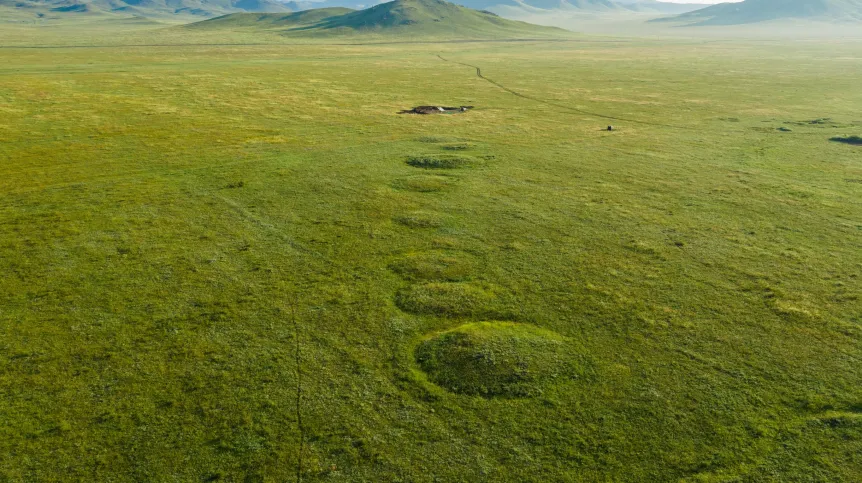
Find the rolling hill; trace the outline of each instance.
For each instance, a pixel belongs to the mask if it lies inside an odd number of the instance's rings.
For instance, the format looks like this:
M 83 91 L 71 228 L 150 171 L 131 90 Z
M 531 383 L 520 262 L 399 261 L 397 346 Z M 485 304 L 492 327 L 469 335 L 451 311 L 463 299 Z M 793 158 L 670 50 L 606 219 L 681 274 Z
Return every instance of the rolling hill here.
M 674 3 L 655 0 L 460 0 L 455 3 L 479 10 L 488 10 L 508 18 L 517 18 L 527 14 L 557 14 L 569 16 L 583 14 L 588 15 L 599 14 L 627 16 L 634 14 L 649 14 L 656 15 L 679 14 L 696 10 L 702 8 L 703 4 Z
M 862 0 L 746 0 L 740 3 L 729 3 L 719 4 L 680 15 L 656 20 L 671 22 L 683 22 L 689 25 L 698 25 L 702 26 L 713 25 L 733 25 L 746 24 L 785 19 L 799 19 L 825 21 L 854 22 L 862 21 Z
M 241 13 L 231 14 L 188 25 L 187 28 L 198 29 L 229 28 L 241 28 L 246 27 L 272 29 L 301 27 L 316 24 L 328 19 L 350 13 L 355 10 L 341 7 L 330 7 L 283 14 L 263 13 Z
M 636 12 L 659 13 L 682 13 L 692 11 L 702 7 L 702 4 L 673 3 L 654 0 L 459 0 L 452 3 L 474 9 L 495 11 L 500 7 L 519 7 L 527 9 L 558 10 L 574 13 L 579 12 L 591 13 L 596 12 L 616 12 L 623 13 Z M 351 7 L 355 0 L 326 0 L 322 2 L 310 4 L 306 2 L 291 2 L 287 5 L 296 5 L 298 10 L 312 6 L 344 6 Z
M 441 0 L 396 0 L 358 11 L 341 8 L 316 9 L 285 15 L 266 15 L 242 13 L 231 14 L 185 26 L 191 29 L 257 29 L 269 31 L 277 30 L 282 36 L 373 35 L 469 39 L 492 38 L 542 38 L 567 36 L 572 34 L 561 29 L 505 19 L 489 12 L 475 10 Z
M 136 16 L 149 18 L 195 16 L 211 17 L 234 12 L 290 12 L 291 8 L 284 3 L 274 0 L 0 0 L 0 7 L 26 16 L 43 17 L 55 17 L 88 15 L 92 16 L 105 15 Z
M 363 9 L 367 4 L 360 0 L 324 0 L 318 1 L 298 0 L 73 0 L 0 0 L 0 20 L 12 20 L 34 18 L 72 18 L 108 16 L 117 17 L 142 17 L 154 19 L 168 19 L 175 18 L 180 21 L 187 18 L 202 17 L 210 18 L 233 13 L 283 13 L 336 8 Z M 672 3 L 655 0 L 458 0 L 454 4 L 477 10 L 486 10 L 508 18 L 516 18 L 527 13 L 550 13 L 557 12 L 571 14 L 621 13 L 677 14 L 696 10 L 701 5 Z M 264 24 L 271 19 L 260 18 Z

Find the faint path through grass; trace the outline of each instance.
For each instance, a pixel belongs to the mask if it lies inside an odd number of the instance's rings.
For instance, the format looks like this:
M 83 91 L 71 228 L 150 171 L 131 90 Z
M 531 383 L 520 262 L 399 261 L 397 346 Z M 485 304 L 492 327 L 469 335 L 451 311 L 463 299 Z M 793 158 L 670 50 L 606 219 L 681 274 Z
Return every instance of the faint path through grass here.
M 483 75 L 480 67 L 473 65 L 449 60 L 438 54 L 437 57 L 444 61 L 474 68 L 478 77 L 516 96 L 558 108 L 578 113 L 606 119 L 654 126 L 665 127 L 676 129 L 693 130 L 697 129 L 690 127 L 666 124 L 640 120 L 618 117 L 592 112 L 569 106 L 555 103 L 550 101 L 521 93 L 505 86 Z

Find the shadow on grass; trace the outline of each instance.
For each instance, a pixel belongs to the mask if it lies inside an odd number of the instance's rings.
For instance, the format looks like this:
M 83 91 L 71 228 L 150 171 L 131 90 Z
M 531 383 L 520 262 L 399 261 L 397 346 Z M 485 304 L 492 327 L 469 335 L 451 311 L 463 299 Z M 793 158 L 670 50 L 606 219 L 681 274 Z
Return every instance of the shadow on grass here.
M 858 136 L 850 136 L 842 137 L 834 137 L 830 138 L 831 141 L 858 146 L 862 146 L 862 137 Z

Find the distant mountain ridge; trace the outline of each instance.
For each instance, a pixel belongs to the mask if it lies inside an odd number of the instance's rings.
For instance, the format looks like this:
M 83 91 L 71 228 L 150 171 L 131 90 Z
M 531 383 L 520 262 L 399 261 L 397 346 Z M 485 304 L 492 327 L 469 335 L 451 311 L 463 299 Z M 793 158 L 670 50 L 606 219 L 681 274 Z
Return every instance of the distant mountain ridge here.
M 354 12 L 352 9 L 340 7 L 325 8 L 305 10 L 297 12 L 286 13 L 234 13 L 187 25 L 186 27 L 192 29 L 242 28 L 262 28 L 267 29 L 292 28 L 313 25 L 331 18 Z
M 210 17 L 227 13 L 247 11 L 256 12 L 290 12 L 290 8 L 283 3 L 275 0 L 0 0 L 0 6 L 35 12 L 41 16 L 53 14 L 121 14 L 148 17 L 153 17 L 181 15 Z
M 496 7 L 506 6 L 511 7 L 523 7 L 528 9 L 557 10 L 572 12 L 606 12 L 610 13 L 619 12 L 663 13 L 670 14 L 687 12 L 702 8 L 702 4 L 677 3 L 655 0 L 457 0 L 453 3 L 477 10 L 492 10 Z M 349 6 L 350 0 L 326 0 L 314 5 L 325 6 Z M 302 2 L 301 5 L 307 5 L 308 2 Z
M 689 25 L 700 26 L 710 26 L 749 24 L 767 21 L 787 19 L 797 19 L 850 22 L 862 22 L 862 0 L 746 0 L 739 3 L 726 3 L 715 5 L 677 16 L 664 18 L 656 21 L 675 22 L 683 22 Z
M 191 29 L 259 29 L 288 36 L 374 35 L 385 36 L 398 35 L 420 38 L 424 37 L 469 39 L 476 38 L 555 38 L 568 36 L 572 33 L 558 28 L 541 26 L 502 18 L 492 13 L 472 9 L 441 0 L 397 0 L 354 11 L 343 8 L 314 9 L 285 15 L 269 14 L 236 13 L 191 24 L 185 27 Z
M 306 10 L 337 7 L 356 9 L 362 9 L 368 6 L 367 0 L 323 0 L 319 1 L 299 0 L 284 1 L 280 0 L 0 0 L 0 7 L 41 16 L 87 15 L 114 14 L 155 18 L 169 16 L 215 17 L 231 13 L 245 12 L 264 13 L 286 13 Z M 590 13 L 603 12 L 642 12 L 660 14 L 673 14 L 687 12 L 699 7 L 694 4 L 683 4 L 649 0 L 456 0 L 456 4 L 477 10 L 494 10 L 494 7 L 505 6 L 528 9 L 553 10 Z

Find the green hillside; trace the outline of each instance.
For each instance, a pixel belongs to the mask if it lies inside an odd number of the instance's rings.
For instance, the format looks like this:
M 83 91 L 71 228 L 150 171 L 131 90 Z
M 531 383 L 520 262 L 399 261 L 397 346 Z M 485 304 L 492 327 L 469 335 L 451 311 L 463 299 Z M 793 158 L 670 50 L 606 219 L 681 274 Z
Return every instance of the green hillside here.
M 195 23 L 187 27 L 197 29 L 249 27 L 258 28 L 287 28 L 317 24 L 330 18 L 347 14 L 353 12 L 352 9 L 337 7 L 308 10 L 286 14 L 258 13 L 241 13 L 231 14 Z
M 281 17 L 263 15 L 233 14 L 189 25 L 193 29 L 231 29 L 235 28 L 271 30 L 275 27 L 283 27 L 280 35 L 308 37 L 346 35 L 372 35 L 470 39 L 477 38 L 544 38 L 569 36 L 570 32 L 560 29 L 504 19 L 490 12 L 478 11 L 440 0 L 397 0 L 358 11 L 333 8 L 311 10 Z
M 184 17 L 211 17 L 236 12 L 258 12 L 269 13 L 290 12 L 292 8 L 276 0 L 0 0 L 0 20 L 50 19 L 62 18 L 79 19 L 89 17 L 122 17 L 137 16 L 151 18 L 178 18 L 181 22 Z
M 658 21 L 669 21 L 684 22 L 696 25 L 727 25 L 746 24 L 785 19 L 802 19 L 826 21 L 857 22 L 862 20 L 862 0 L 746 0 L 740 3 L 723 3 L 677 16 L 662 19 Z

